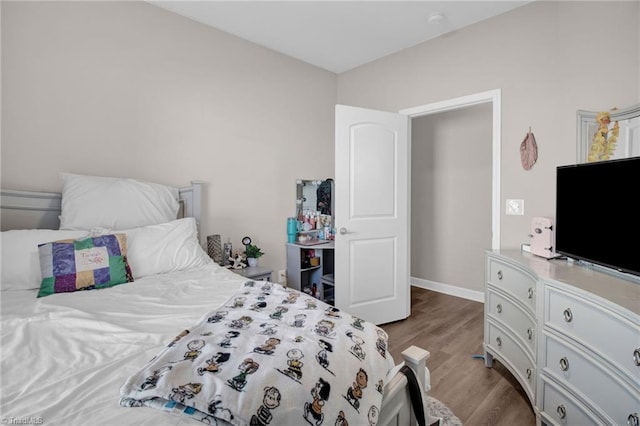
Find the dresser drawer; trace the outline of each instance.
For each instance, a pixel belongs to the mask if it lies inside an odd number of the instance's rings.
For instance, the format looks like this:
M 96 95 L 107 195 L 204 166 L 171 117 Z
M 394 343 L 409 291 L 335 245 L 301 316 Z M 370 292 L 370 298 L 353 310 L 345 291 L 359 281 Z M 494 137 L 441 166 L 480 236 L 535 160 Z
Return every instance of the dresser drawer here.
M 517 343 L 508 331 L 502 329 L 491 321 L 488 321 L 488 340 L 486 341 L 487 349 L 501 360 L 505 364 L 509 367 L 528 394 L 532 401 L 535 394 L 536 372 L 535 365 L 527 355 L 522 346 Z
M 536 342 L 536 329 L 535 322 L 531 316 L 508 298 L 496 292 L 489 288 L 487 292 L 487 299 L 485 302 L 485 307 L 488 315 L 501 324 L 503 328 L 510 329 L 526 348 L 530 351 L 532 358 L 535 358 Z
M 584 406 L 577 401 L 571 396 L 549 382 L 547 378 L 543 377 L 542 386 L 541 399 L 538 403 L 540 407 L 540 413 L 544 422 L 549 424 L 561 426 L 567 425 L 572 426 L 602 425 L 604 423 L 599 419 Z
M 488 263 L 488 274 L 487 281 L 491 284 L 499 288 L 512 295 L 517 300 L 530 309 L 532 314 L 535 314 L 535 304 L 536 278 L 532 275 L 507 263 L 502 262 L 496 259 L 489 258 Z
M 577 296 L 552 287 L 546 286 L 545 297 L 548 306 L 545 310 L 545 325 L 562 333 L 574 339 L 609 361 L 633 382 L 637 383 L 640 379 L 640 366 L 636 365 L 636 361 L 640 362 L 640 345 L 640 324 L 634 323 L 607 309 Z
M 577 348 L 545 333 L 545 351 L 543 369 L 544 373 L 552 375 L 572 389 L 580 391 L 591 403 L 595 404 L 594 411 L 605 417 L 613 424 L 626 424 L 629 415 L 638 411 L 640 404 L 639 389 L 633 389 L 628 385 L 624 384 L 617 375 L 588 355 Z

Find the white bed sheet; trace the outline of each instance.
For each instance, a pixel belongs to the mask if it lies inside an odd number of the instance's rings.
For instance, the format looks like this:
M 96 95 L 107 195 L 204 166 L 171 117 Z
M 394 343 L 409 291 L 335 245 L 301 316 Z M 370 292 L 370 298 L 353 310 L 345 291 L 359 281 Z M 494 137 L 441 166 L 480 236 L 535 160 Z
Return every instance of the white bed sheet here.
M 215 264 L 195 269 L 146 277 L 133 282 L 107 289 L 53 295 L 37 299 L 35 291 L 7 291 L 1 293 L 1 375 L 0 419 L 4 424 L 91 425 L 169 425 L 194 424 L 192 420 L 173 416 L 148 408 L 132 409 L 119 406 L 120 388 L 129 376 L 139 370 L 181 331 L 190 327 L 206 313 L 218 307 L 245 282 L 245 278 Z

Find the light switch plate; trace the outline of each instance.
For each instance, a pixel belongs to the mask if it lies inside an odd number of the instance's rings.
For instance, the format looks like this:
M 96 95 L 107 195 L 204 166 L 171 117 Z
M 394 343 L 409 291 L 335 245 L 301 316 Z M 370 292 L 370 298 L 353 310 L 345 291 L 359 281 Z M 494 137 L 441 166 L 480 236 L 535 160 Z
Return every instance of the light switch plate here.
M 520 199 L 507 199 L 506 202 L 506 214 L 509 215 L 524 215 L 524 200 Z

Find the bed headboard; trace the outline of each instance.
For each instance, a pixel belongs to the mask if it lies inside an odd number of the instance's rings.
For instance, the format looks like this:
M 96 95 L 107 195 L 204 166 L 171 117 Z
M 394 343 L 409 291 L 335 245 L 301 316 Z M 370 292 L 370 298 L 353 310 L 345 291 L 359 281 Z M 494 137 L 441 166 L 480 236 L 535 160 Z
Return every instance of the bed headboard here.
M 24 191 L 20 190 L 2 189 L 0 193 L 0 226 L 2 231 L 14 229 L 59 229 L 59 217 L 61 210 L 61 193 Z M 192 181 L 191 186 L 179 189 L 179 195 L 180 209 L 177 217 L 195 217 L 199 236 L 200 230 L 202 207 L 202 181 Z

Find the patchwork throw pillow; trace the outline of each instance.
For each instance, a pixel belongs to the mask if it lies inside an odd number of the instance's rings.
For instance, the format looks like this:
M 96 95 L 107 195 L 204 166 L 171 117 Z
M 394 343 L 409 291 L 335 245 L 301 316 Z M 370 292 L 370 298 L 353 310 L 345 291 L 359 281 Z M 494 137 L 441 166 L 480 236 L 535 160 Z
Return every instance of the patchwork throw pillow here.
M 80 239 L 61 240 L 43 244 L 38 246 L 42 280 L 38 297 L 42 297 L 56 293 L 105 288 L 133 281 L 133 277 L 127 259 L 126 233 L 119 233 Z

